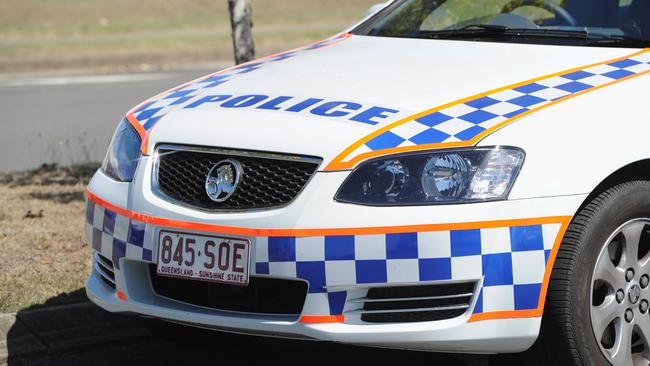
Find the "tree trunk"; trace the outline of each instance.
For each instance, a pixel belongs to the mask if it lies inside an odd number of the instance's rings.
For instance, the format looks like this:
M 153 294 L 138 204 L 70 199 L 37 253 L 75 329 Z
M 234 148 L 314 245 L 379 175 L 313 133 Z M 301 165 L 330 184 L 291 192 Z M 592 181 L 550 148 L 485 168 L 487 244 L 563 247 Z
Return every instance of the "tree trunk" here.
M 255 50 L 252 33 L 252 9 L 250 4 L 250 0 L 228 0 L 229 8 L 231 19 L 233 44 L 236 64 L 240 64 L 255 59 Z

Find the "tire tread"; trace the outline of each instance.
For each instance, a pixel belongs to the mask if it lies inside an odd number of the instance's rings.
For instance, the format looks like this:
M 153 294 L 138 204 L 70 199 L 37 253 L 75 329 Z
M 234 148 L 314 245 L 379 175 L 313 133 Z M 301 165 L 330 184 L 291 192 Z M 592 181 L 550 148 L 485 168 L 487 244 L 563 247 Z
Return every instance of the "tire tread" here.
M 623 194 L 641 186 L 646 188 L 650 186 L 650 182 L 643 180 L 634 180 L 618 184 L 609 188 L 597 195 L 581 208 L 572 220 L 565 233 L 556 257 L 548 289 L 540 336 L 534 345 L 525 355 L 526 364 L 533 365 L 586 365 L 590 362 L 585 360 L 579 351 L 574 326 L 572 322 L 572 300 L 571 293 L 573 288 L 574 270 L 578 267 L 576 263 L 579 259 L 580 246 L 584 245 L 584 239 L 595 218 L 605 210 L 610 202 Z

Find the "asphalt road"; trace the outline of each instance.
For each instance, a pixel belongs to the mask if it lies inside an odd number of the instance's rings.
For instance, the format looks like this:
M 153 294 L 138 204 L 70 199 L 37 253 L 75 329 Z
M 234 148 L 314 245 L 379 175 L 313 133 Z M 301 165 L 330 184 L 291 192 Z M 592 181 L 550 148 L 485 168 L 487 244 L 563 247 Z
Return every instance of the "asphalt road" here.
M 0 121 L 2 128 L 0 132 L 0 172 L 18 171 L 37 167 L 44 163 L 68 164 L 102 160 L 115 127 L 126 111 L 143 100 L 169 88 L 216 70 L 197 69 L 179 72 L 165 73 L 64 77 L 18 79 L 12 78 L 0 78 Z

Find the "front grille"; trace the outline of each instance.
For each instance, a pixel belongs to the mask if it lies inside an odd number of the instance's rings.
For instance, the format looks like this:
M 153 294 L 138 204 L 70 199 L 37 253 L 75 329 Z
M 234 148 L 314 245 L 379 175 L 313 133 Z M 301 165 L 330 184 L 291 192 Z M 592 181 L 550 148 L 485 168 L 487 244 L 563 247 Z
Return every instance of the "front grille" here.
M 157 170 L 154 189 L 174 200 L 185 205 L 206 210 L 238 210 L 265 209 L 283 206 L 294 200 L 315 172 L 321 161 L 320 159 L 295 156 L 285 156 L 247 152 L 161 146 L 158 150 Z M 224 202 L 214 202 L 207 195 L 205 187 L 207 175 L 216 164 L 224 159 L 233 159 L 238 161 L 242 168 L 241 181 L 234 194 Z
M 307 283 L 303 281 L 251 276 L 248 286 L 241 286 L 161 276 L 156 273 L 156 267 L 152 264 L 150 268 L 150 274 L 153 287 L 156 294 L 175 300 L 194 305 L 220 310 L 257 314 L 300 317 L 308 289 Z
M 110 287 L 114 289 L 116 288 L 114 270 L 112 261 L 98 253 L 97 253 L 95 257 L 95 269 L 98 273 L 103 282 Z
M 476 286 L 475 282 L 436 284 L 429 285 L 379 287 L 369 289 L 366 297 L 348 300 L 351 309 L 362 304 L 362 308 L 354 311 L 361 314 L 361 320 L 370 323 L 396 323 L 433 321 L 449 319 L 460 316 L 467 312 L 470 307 Z

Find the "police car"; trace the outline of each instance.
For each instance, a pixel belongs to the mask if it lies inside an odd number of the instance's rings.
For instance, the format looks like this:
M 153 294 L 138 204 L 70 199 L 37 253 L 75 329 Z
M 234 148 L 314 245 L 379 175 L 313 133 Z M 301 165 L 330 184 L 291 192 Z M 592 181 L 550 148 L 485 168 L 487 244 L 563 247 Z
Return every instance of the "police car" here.
M 86 286 L 89 299 L 108 311 L 130 313 L 213 330 L 418 350 L 476 353 L 528 352 L 535 361 L 562 364 L 647 365 L 650 360 L 650 145 L 650 48 L 650 0 L 491 0 L 393 0 L 350 30 L 316 43 L 217 72 L 157 95 L 133 108 L 119 124 L 103 165 L 90 182 L 87 193 L 86 238 L 94 250 L 94 268 Z

